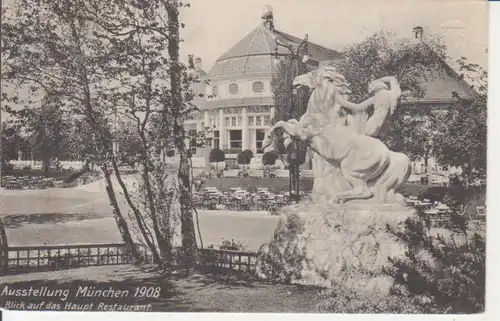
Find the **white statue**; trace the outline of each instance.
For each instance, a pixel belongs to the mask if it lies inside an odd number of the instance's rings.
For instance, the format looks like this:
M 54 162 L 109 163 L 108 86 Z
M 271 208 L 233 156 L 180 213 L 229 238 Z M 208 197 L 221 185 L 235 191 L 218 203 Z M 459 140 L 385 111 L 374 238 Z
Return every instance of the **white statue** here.
M 387 116 L 393 113 L 397 101 L 396 94 L 398 86 L 392 86 L 397 80 L 391 78 L 391 91 L 382 82 L 388 79 L 383 78 L 377 82 L 372 83 L 369 90 L 376 92 L 375 96 L 359 105 L 348 102 L 345 96 L 349 92 L 345 78 L 332 67 L 324 67 L 295 78 L 294 85 L 304 85 L 313 89 L 306 112 L 300 120 L 278 121 L 267 134 L 264 145 L 276 144 L 275 129 L 284 128 L 285 146 L 291 142 L 288 136 L 294 136 L 306 142 L 314 152 L 313 165 L 314 184 L 313 197 L 323 196 L 340 203 L 352 200 L 373 200 L 377 203 L 400 203 L 405 201 L 396 191 L 408 178 L 411 173 L 411 162 L 406 155 L 389 151 L 386 145 L 374 136 L 378 137 L 387 125 Z M 355 122 L 356 114 L 350 122 L 341 107 L 346 107 L 357 112 L 363 112 L 371 103 L 379 110 L 368 121 L 363 132 L 369 130 L 370 136 L 359 132 L 359 120 Z
M 359 130 L 359 132 L 376 138 L 383 139 L 387 133 L 390 123 L 391 117 L 394 113 L 399 99 L 401 95 L 401 89 L 396 78 L 392 76 L 381 78 L 370 83 L 368 89 L 369 94 L 373 93 L 376 94 L 360 104 L 357 104 L 347 101 L 340 92 L 337 96 L 337 101 L 341 106 L 350 110 L 355 113 L 362 113 L 366 120 L 366 110 L 373 105 L 373 115 L 364 123 L 362 122 L 356 126 L 362 126 Z M 390 90 L 385 83 L 386 82 L 390 82 Z

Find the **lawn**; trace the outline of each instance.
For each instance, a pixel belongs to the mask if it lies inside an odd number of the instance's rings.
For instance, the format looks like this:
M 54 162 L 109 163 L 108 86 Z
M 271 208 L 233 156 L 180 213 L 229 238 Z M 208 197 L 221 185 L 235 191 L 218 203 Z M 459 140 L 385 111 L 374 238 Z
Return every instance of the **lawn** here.
M 91 310 L 95 311 L 99 309 L 99 304 L 111 305 L 118 304 L 129 304 L 151 305 L 148 311 L 183 312 L 302 312 L 321 312 L 318 308 L 319 298 L 317 289 L 291 285 L 273 285 L 253 280 L 221 276 L 194 274 L 187 276 L 179 274 L 167 277 L 151 269 L 125 266 L 108 266 L 83 268 L 61 271 L 45 272 L 6 276 L 2 277 L 2 292 L 6 285 L 11 289 L 19 289 L 47 287 L 53 289 L 69 290 L 68 299 L 64 301 L 57 297 L 50 298 L 44 297 L 30 297 L 28 301 L 32 303 L 39 303 L 45 301 L 45 310 L 48 302 L 59 304 L 60 310 L 64 310 L 67 302 L 89 306 L 94 303 Z M 128 295 L 121 298 L 94 298 L 76 297 L 76 292 L 78 287 L 93 286 L 97 289 L 129 290 Z M 161 288 L 159 298 L 148 298 L 140 299 L 133 296 L 137 287 Z M 0 306 L 4 307 L 6 301 L 20 300 L 20 298 L 3 296 L 0 300 Z

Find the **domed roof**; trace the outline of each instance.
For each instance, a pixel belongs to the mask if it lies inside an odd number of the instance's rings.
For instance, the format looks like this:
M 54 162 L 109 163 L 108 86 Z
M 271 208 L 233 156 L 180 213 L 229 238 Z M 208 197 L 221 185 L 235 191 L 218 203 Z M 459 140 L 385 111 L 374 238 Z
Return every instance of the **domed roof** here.
M 273 62 L 276 49 L 277 48 L 279 56 L 289 55 L 290 53 L 286 48 L 276 45 L 277 42 L 295 47 L 303 40 L 301 39 L 267 27 L 263 24 L 261 24 L 247 35 L 228 51 L 218 58 L 216 62 L 207 75 L 211 79 L 228 76 L 242 76 L 248 74 L 271 74 L 273 71 Z M 336 51 L 308 42 L 307 45 L 308 54 L 315 62 L 332 59 L 337 55 Z

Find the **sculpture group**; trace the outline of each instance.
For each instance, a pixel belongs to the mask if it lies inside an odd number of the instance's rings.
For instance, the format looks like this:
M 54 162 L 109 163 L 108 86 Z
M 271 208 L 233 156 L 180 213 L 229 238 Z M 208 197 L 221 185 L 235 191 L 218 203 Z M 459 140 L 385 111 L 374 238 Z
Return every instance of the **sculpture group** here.
M 285 146 L 292 142 L 291 137 L 305 141 L 312 153 L 314 184 L 312 194 L 316 201 L 323 201 L 341 203 L 354 200 L 379 204 L 394 203 L 404 203 L 404 198 L 396 191 L 411 175 L 411 161 L 405 154 L 390 151 L 382 141 L 386 134 L 399 99 L 401 91 L 397 78 L 390 76 L 375 80 L 368 85 L 368 92 L 374 96 L 359 104 L 348 101 L 349 85 L 344 76 L 331 67 L 323 67 L 294 78 L 294 86 L 306 86 L 312 89 L 306 112 L 299 120 L 279 121 L 268 131 L 264 144 L 268 148 L 277 148 L 281 139 Z M 276 134 L 279 127 L 284 130 L 283 138 Z M 373 113 L 369 118 L 367 110 L 373 105 Z

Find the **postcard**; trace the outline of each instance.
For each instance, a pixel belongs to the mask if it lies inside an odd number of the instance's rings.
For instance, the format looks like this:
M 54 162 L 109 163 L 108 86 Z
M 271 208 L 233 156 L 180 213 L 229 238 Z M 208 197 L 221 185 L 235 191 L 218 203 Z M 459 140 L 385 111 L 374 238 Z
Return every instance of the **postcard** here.
M 89 317 L 172 317 L 186 313 L 241 313 L 258 318 L 262 313 L 316 314 L 425 317 L 485 316 L 491 303 L 486 297 L 486 218 L 491 206 L 486 202 L 489 84 L 489 19 L 492 6 L 485 1 L 356 1 L 240 0 L 183 1 L 8 0 L 2 8 L 0 248 L 0 306 L 9 321 L 11 313 Z

